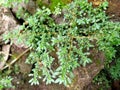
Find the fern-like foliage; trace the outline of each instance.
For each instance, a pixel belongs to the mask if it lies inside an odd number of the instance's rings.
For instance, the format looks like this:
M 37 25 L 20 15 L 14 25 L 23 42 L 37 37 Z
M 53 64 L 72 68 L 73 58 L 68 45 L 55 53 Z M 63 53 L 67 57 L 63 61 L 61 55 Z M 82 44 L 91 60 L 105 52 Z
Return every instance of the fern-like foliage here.
M 0 79 L 0 90 L 4 89 L 5 88 L 13 88 L 14 87 L 11 82 L 13 79 L 12 77 L 8 76 L 2 76 L 1 74 Z
M 113 51 L 114 51 L 113 45 L 119 45 L 120 43 L 120 38 L 119 40 L 120 34 L 120 24 L 118 23 L 114 23 L 107 20 L 108 18 L 106 15 L 104 10 L 105 10 L 108 3 L 106 2 L 100 5 L 99 7 L 95 8 L 92 7 L 92 4 L 88 3 L 87 0 L 75 0 L 75 1 L 71 3 L 64 7 L 64 10 L 62 11 L 58 8 L 56 8 L 55 12 L 54 12 L 47 8 L 43 8 L 38 10 L 35 14 L 27 19 L 28 25 L 23 24 L 20 28 L 19 30 L 12 31 L 9 35 L 5 35 L 4 38 L 14 40 L 14 38 L 17 38 L 17 40 L 20 44 L 20 42 L 25 43 L 30 49 L 31 47 L 31 52 L 26 62 L 30 64 L 34 64 L 35 66 L 32 71 L 34 71 L 29 75 L 33 77 L 29 82 L 32 84 L 39 84 L 39 79 L 43 77 L 43 81 L 46 81 L 47 84 L 53 83 L 57 83 L 67 85 L 71 83 L 72 81 L 73 76 L 74 78 L 73 71 L 74 69 L 81 65 L 86 66 L 86 64 L 91 63 L 92 61 L 89 57 L 88 59 L 89 53 L 89 49 L 94 46 L 91 42 L 95 40 L 97 41 L 97 45 L 100 49 L 104 51 L 107 56 L 105 57 L 113 57 L 114 53 Z M 58 13 L 56 14 L 64 13 L 63 17 L 63 21 L 61 23 L 57 24 L 53 18 L 51 16 L 56 12 Z M 55 58 L 54 56 L 58 56 Z M 52 53 L 54 52 L 53 56 Z

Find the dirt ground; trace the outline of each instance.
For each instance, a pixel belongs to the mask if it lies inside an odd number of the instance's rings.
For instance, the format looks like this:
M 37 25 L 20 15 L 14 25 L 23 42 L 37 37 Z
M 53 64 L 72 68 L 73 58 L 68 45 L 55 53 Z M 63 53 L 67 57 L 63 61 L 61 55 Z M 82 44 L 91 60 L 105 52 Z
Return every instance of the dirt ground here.
M 120 21 L 120 0 L 110 0 L 109 3 L 109 7 L 107 11 L 108 16 L 110 16 L 111 20 L 114 21 Z

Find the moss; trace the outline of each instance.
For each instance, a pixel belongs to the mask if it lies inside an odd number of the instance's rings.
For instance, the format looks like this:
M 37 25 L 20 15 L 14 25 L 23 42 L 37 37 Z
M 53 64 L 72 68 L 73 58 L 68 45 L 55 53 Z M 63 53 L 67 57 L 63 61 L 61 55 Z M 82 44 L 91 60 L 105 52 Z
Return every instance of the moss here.
M 36 0 L 36 4 L 37 3 L 39 7 L 45 6 L 48 7 L 47 4 L 48 3 L 46 3 L 41 0 Z
M 59 3 L 61 6 L 61 7 L 71 2 L 73 0 L 50 0 L 49 4 L 46 0 L 46 3 L 45 0 L 36 0 L 36 4 L 37 3 L 39 7 L 45 6 L 51 9 L 51 10 L 55 10 L 54 9 Z

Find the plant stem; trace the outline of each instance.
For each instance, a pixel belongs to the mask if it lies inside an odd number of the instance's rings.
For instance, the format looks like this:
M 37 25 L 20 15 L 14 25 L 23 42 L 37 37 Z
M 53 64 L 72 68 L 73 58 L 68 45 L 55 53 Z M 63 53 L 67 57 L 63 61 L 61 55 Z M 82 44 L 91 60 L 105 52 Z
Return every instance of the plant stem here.
M 10 62 L 11 63 L 7 65 L 2 68 L 1 71 L 9 67 L 13 64 L 18 60 L 20 59 L 18 58 L 20 58 L 26 53 L 31 50 L 30 49 L 29 47 L 28 49 L 27 49 L 16 58 Z

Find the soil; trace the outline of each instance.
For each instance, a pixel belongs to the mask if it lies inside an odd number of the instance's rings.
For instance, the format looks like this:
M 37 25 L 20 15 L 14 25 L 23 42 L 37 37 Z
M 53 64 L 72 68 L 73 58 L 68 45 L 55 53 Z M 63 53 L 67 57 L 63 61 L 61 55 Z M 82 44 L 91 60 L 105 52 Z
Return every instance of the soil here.
M 120 0 L 110 0 L 109 2 L 109 6 L 107 12 L 108 16 L 110 16 L 110 19 L 113 21 L 118 21 L 119 23 L 120 19 Z

